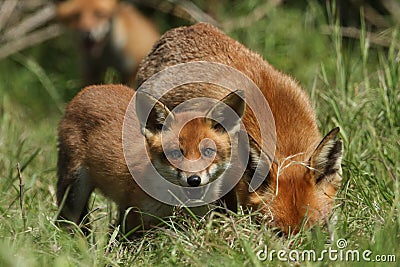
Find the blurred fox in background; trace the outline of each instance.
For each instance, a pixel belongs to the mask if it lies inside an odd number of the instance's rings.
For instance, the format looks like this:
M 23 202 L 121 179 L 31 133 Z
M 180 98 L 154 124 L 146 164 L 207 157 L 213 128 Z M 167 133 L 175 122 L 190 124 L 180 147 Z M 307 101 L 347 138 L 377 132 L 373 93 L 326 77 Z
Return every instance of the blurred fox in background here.
M 117 0 L 56 0 L 57 7 L 56 8 L 57 18 L 70 28 L 77 33 L 83 56 L 84 70 L 84 81 L 85 85 L 103 83 L 104 75 L 108 67 L 112 67 L 120 74 L 122 83 L 130 85 L 134 85 L 137 68 L 141 61 L 151 49 L 154 43 L 158 40 L 160 36 L 156 27 L 153 23 L 130 4 L 121 2 Z

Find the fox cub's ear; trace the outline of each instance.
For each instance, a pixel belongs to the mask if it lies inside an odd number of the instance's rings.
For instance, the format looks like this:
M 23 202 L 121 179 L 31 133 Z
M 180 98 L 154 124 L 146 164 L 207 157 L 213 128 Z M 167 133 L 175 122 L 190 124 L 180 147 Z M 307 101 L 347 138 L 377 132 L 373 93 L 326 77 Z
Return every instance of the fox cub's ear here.
M 224 129 L 229 132 L 237 132 L 240 128 L 240 118 L 244 115 L 246 104 L 244 98 L 244 90 L 238 90 L 233 92 L 232 92 L 225 97 L 219 101 L 207 112 L 206 117 L 213 119 L 214 123 L 213 127 L 220 129 Z
M 323 139 L 317 147 L 313 153 L 310 159 L 310 165 L 316 183 L 328 182 L 338 186 L 340 182 L 342 173 L 341 164 L 343 152 L 343 144 L 341 140 L 336 138 L 337 134 L 339 133 L 340 129 L 337 127 L 330 131 Z
M 136 93 L 136 112 L 140 125 L 142 133 L 146 138 L 148 138 L 157 133 L 161 131 L 167 117 L 172 114 L 167 107 L 155 98 L 149 94 L 145 92 L 140 92 L 140 91 Z

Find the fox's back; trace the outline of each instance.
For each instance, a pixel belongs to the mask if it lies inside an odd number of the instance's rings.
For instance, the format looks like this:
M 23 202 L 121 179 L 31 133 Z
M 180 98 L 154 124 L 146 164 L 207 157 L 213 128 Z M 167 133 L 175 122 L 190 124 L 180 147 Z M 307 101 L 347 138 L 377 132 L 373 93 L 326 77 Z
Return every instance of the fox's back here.
M 131 176 L 127 167 L 123 156 L 122 141 L 122 127 L 126 109 L 135 92 L 129 88 L 120 86 L 109 85 L 102 87 L 88 87 L 81 91 L 69 105 L 65 116 L 59 126 L 59 143 L 63 152 L 68 148 L 75 151 L 75 157 L 81 158 L 94 186 L 99 188 L 107 195 L 116 200 L 121 195 L 121 190 L 133 190 L 136 186 Z M 139 131 L 136 133 L 132 133 L 132 142 L 138 142 L 142 139 Z M 109 187 L 110 179 L 125 186 Z
M 144 61 L 138 73 L 138 81 L 139 85 L 147 81 L 153 74 L 175 65 L 198 61 L 221 63 L 239 71 L 252 80 L 267 101 L 273 117 L 275 126 L 261 131 L 258 116 L 270 125 L 270 115 L 256 107 L 253 111 L 246 100 L 255 98 L 252 91 L 245 88 L 246 110 L 242 120 L 250 141 L 249 162 L 246 171 L 235 188 L 239 204 L 248 208 L 260 211 L 265 217 L 270 219 L 270 223 L 286 232 L 300 228 L 303 220 L 307 217 L 308 225 L 322 221 L 328 217 L 332 209 L 334 197 L 341 181 L 341 163 L 343 147 L 341 140 L 336 138 L 340 128 L 333 129 L 323 139 L 318 129 L 316 117 L 310 101 L 305 92 L 293 78 L 277 70 L 259 56 L 211 25 L 200 23 L 193 26 L 178 28 L 165 33 Z M 219 98 L 221 94 L 229 94 L 229 89 L 205 83 L 198 84 L 188 84 L 167 93 L 162 99 L 168 107 L 173 107 L 192 98 L 205 96 Z M 275 153 L 271 154 L 271 142 L 262 138 L 262 134 L 273 134 L 276 130 L 276 146 Z M 151 80 L 143 88 L 159 94 L 161 84 Z M 235 80 L 235 76 L 217 72 L 222 80 L 232 79 L 233 87 L 242 85 Z M 255 177 L 262 182 L 255 192 L 249 190 Z M 199 70 L 201 76 L 211 72 L 211 67 Z M 269 170 L 268 174 L 263 173 L 262 169 Z
M 294 154 L 304 152 L 310 148 L 315 148 L 321 137 L 317 127 L 315 113 L 307 96 L 294 79 L 289 76 L 278 71 L 265 61 L 257 54 L 249 50 L 241 44 L 210 25 L 201 23 L 194 26 L 178 28 L 170 31 L 163 35 L 150 54 L 142 64 L 138 74 L 138 84 L 144 82 L 154 74 L 166 68 L 177 64 L 198 61 L 207 61 L 225 64 L 238 70 L 250 78 L 259 88 L 268 102 L 275 120 L 277 143 L 276 157 L 284 157 Z M 206 85 L 202 88 L 198 85 L 185 86 L 185 93 L 177 95 L 172 91 L 171 95 L 164 97 L 164 103 L 174 106 L 179 102 L 183 102 L 189 98 L 206 96 L 218 98 L 229 93 L 229 91 L 220 87 Z M 261 142 L 260 133 L 252 113 L 248 108 L 243 119 L 249 133 L 257 142 Z

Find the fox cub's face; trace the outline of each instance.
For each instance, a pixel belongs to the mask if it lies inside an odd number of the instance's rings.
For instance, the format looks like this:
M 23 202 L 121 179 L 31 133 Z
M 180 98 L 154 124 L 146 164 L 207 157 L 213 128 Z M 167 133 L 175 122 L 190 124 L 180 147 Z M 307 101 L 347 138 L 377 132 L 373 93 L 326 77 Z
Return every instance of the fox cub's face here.
M 169 181 L 177 185 L 195 187 L 212 182 L 222 174 L 230 164 L 231 158 L 231 139 L 240 128 L 240 121 L 245 109 L 245 103 L 241 96 L 241 92 L 236 91 L 230 94 L 212 106 L 207 112 L 187 111 L 173 113 L 164 105 L 148 94 L 140 92 L 137 93 L 136 110 L 142 130 L 147 142 L 147 147 L 153 165 L 162 176 Z M 228 116 L 232 110 L 237 114 L 234 116 Z M 151 110 L 147 118 L 145 110 Z
M 57 17 L 72 29 L 77 31 L 81 37 L 85 41 L 85 45 L 89 47 L 95 43 L 102 41 L 110 30 L 111 24 L 111 19 L 117 6 L 117 0 L 112 0 L 59 0 L 57 3 Z

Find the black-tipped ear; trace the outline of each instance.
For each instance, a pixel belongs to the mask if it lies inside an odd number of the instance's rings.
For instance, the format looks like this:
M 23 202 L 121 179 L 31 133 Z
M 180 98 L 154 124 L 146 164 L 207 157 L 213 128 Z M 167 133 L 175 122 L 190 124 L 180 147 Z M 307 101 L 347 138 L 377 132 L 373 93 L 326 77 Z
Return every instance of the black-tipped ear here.
M 143 135 L 147 138 L 161 131 L 166 119 L 168 115 L 172 115 L 168 108 L 154 97 L 147 93 L 138 91 L 136 94 L 136 113 L 140 124 L 141 130 Z
M 229 132 L 237 132 L 240 128 L 240 118 L 244 115 L 246 104 L 244 98 L 244 91 L 240 90 L 232 92 L 225 97 L 219 101 L 207 112 L 206 117 L 213 119 L 214 123 L 213 127 L 220 129 L 224 129 Z M 232 109 L 236 116 L 232 113 Z
M 313 153 L 310 159 L 310 165 L 316 183 L 319 183 L 327 178 L 330 180 L 327 182 L 335 182 L 334 179 L 340 179 L 342 174 L 341 165 L 342 158 L 343 152 L 343 145 L 342 140 L 335 138 L 339 132 L 341 130 L 337 127 L 330 131 L 323 139 L 317 147 Z M 331 176 L 336 175 L 333 177 Z

